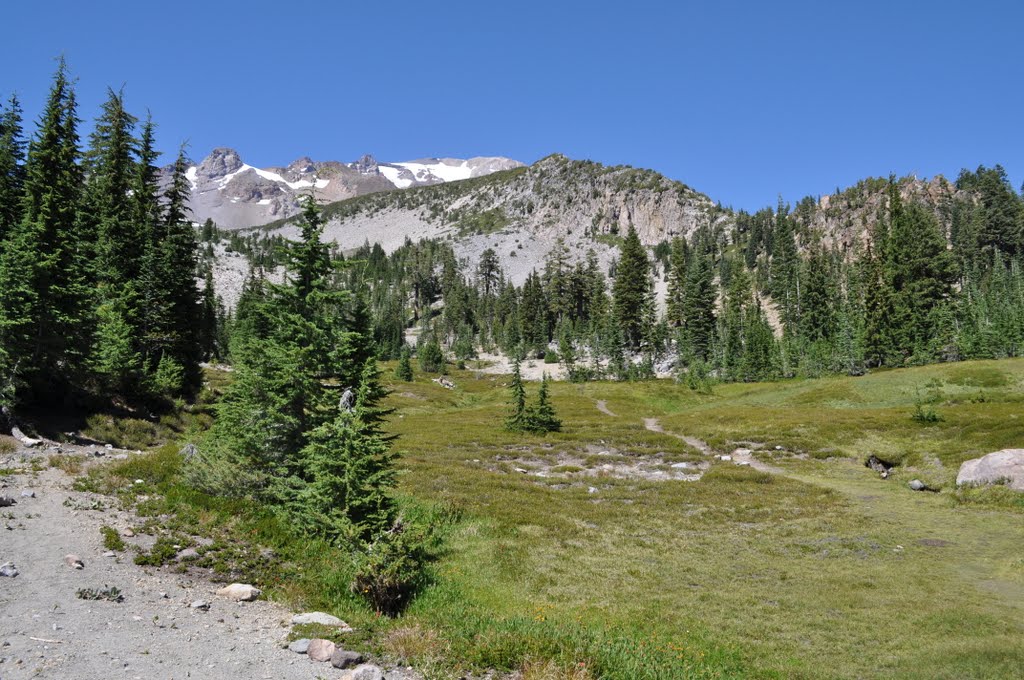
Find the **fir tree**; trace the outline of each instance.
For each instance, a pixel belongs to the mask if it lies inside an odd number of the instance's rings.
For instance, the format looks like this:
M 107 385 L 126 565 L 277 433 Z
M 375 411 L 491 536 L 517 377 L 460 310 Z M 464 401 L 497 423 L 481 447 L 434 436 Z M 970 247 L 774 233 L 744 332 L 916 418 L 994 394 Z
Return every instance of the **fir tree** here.
M 0 251 L 6 237 L 20 220 L 24 177 L 25 145 L 22 126 L 22 112 L 18 98 L 12 95 L 6 108 L 0 108 Z
M 620 257 L 613 286 L 613 303 L 614 315 L 621 330 L 625 347 L 634 351 L 640 349 L 645 333 L 643 311 L 648 305 L 651 294 L 650 264 L 635 229 L 631 226 L 621 248 Z
M 525 390 L 521 376 L 520 363 L 517 359 L 512 365 L 513 371 L 509 390 L 510 389 L 512 396 L 511 410 L 505 421 L 505 425 L 506 429 L 515 432 L 528 430 L 529 425 L 526 404 Z
M 715 314 L 716 291 L 713 278 L 714 273 L 707 255 L 696 251 L 688 268 L 687 288 L 684 303 L 684 334 L 687 356 L 706 362 L 710 358 L 716 325 Z
M 410 357 L 410 351 L 407 345 L 403 345 L 396 369 L 396 378 L 406 382 L 411 382 L 413 379 L 413 370 Z
M 549 399 L 548 380 L 546 372 L 542 378 L 541 385 L 538 394 L 537 404 L 527 409 L 525 416 L 526 423 L 525 430 L 536 433 L 542 433 L 560 431 L 561 427 L 561 422 L 557 417 Z

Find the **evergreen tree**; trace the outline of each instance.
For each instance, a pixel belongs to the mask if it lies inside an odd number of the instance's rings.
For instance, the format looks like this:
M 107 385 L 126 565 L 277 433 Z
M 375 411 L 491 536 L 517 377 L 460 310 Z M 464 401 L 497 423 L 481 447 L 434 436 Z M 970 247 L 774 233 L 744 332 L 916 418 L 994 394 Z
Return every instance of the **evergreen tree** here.
M 396 378 L 406 382 L 411 382 L 413 379 L 413 370 L 410 357 L 410 351 L 407 345 L 403 345 L 396 369 Z
M 6 237 L 20 220 L 21 216 L 22 195 L 24 179 L 25 145 L 22 126 L 22 112 L 18 98 L 12 95 L 6 108 L 0 107 L 0 251 Z
M 666 303 L 666 318 L 671 327 L 679 327 L 683 325 L 687 276 L 686 266 L 688 257 L 688 248 L 685 238 L 678 236 L 672 240 L 670 255 L 670 270 L 668 276 L 668 291 Z
M 716 292 L 713 277 L 714 273 L 707 255 L 695 251 L 688 269 L 687 286 L 684 302 L 684 331 L 685 349 L 687 356 L 706 362 L 711 356 L 712 345 L 716 327 L 715 316 Z
M 621 247 L 620 258 L 613 286 L 613 304 L 614 314 L 621 331 L 625 347 L 630 350 L 635 351 L 641 348 L 645 330 L 642 311 L 647 307 L 651 295 L 650 264 L 635 229 L 631 226 Z
M 542 378 L 537 404 L 527 409 L 525 417 L 526 423 L 525 429 L 535 433 L 543 433 L 561 430 L 561 422 L 557 417 L 549 399 L 548 380 L 546 372 Z
M 93 340 L 87 267 L 90 244 L 84 241 L 77 221 L 81 186 L 75 97 L 64 63 L 61 59 L 35 137 L 30 144 L 25 169 L 20 221 L 12 227 L 0 259 L 0 342 L 23 379 L 29 384 L 28 398 L 50 398 L 62 394 L 67 386 L 77 383 Z
M 528 430 L 529 426 L 528 415 L 526 405 L 525 389 L 522 380 L 520 368 L 520 363 L 517 359 L 512 365 L 513 371 L 510 387 L 512 398 L 511 410 L 505 421 L 505 428 L 515 432 Z

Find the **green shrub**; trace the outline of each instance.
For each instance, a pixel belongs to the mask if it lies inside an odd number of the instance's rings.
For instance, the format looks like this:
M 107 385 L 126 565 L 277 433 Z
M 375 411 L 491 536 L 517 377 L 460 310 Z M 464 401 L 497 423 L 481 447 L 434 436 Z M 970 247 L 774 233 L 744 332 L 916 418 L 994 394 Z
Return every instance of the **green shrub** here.
M 116 529 L 109 526 L 105 525 L 100 527 L 100 532 L 103 537 L 103 545 L 106 550 L 115 551 L 122 551 L 126 549 L 126 544 Z
M 559 363 L 560 359 L 558 353 L 552 350 L 547 350 L 543 358 L 544 364 L 555 364 Z
M 445 363 L 443 351 L 436 339 L 430 338 L 423 346 L 419 348 L 418 356 L 420 367 L 424 372 L 438 373 L 443 371 Z
M 147 566 L 162 566 L 173 561 L 181 548 L 175 546 L 181 544 L 176 544 L 173 538 L 166 536 L 161 536 L 157 540 L 152 549 L 148 552 L 141 553 L 135 557 L 134 561 L 136 565 Z
M 378 613 L 389 616 L 396 616 L 407 606 L 418 591 L 428 583 L 428 565 L 430 558 L 430 533 L 422 528 L 405 522 L 400 517 L 390 529 L 381 533 L 361 551 L 357 552 L 354 558 L 354 576 L 350 587 L 352 592 L 366 600 Z

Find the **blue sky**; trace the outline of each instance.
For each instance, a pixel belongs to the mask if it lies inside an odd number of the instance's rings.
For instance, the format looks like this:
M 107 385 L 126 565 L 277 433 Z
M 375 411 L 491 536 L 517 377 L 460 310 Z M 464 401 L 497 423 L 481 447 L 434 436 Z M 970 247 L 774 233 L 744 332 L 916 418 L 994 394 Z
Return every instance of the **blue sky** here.
M 907 174 L 955 176 L 961 168 L 1003 163 L 1017 188 L 1024 178 L 1024 4 L 1011 1 L 937 2 L 652 2 L 604 3 L 597 1 L 443 2 L 230 2 L 178 0 L 172 3 L 52 0 L 45 3 L 6 3 L 4 40 L 0 42 L 0 97 L 18 92 L 30 118 L 37 117 L 58 55 L 64 53 L 78 82 L 81 115 L 90 125 L 108 86 L 125 86 L 130 109 L 153 112 L 162 149 L 173 152 L 184 139 L 197 159 L 216 146 L 234 146 L 251 165 L 282 165 L 304 154 L 318 159 L 353 160 L 365 152 L 385 161 L 430 156 L 505 155 L 530 163 L 550 153 L 655 169 L 734 207 L 751 209 L 847 186 L 868 175 Z

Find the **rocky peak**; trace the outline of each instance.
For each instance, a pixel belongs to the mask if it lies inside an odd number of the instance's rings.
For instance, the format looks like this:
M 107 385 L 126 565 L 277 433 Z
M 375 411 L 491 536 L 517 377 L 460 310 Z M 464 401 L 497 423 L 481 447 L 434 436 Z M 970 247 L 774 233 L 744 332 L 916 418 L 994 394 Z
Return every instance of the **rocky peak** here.
M 361 174 L 376 174 L 379 172 L 377 160 L 370 154 L 366 154 L 353 163 L 352 167 Z
M 199 176 L 207 178 L 213 178 L 222 177 L 238 170 L 243 166 L 242 160 L 236 151 L 230 148 L 223 147 L 214 149 L 202 162 L 198 167 L 198 172 Z
M 315 165 L 312 159 L 307 156 L 305 156 L 295 160 L 287 166 L 286 170 L 291 173 L 302 174 L 308 174 L 316 171 Z

